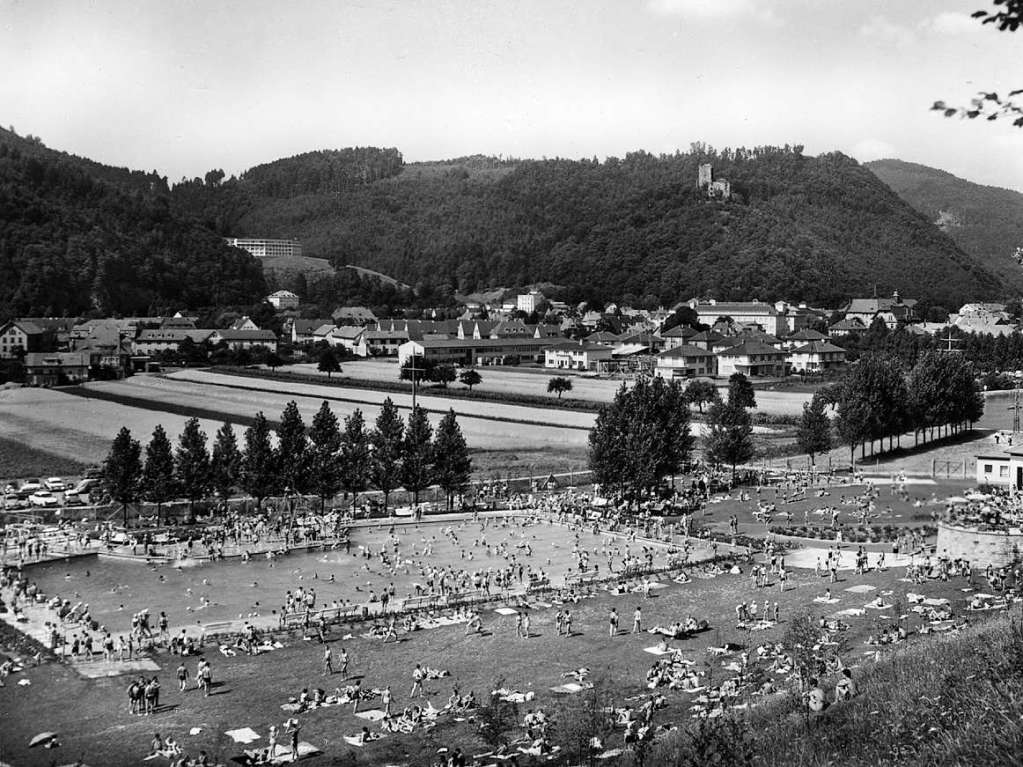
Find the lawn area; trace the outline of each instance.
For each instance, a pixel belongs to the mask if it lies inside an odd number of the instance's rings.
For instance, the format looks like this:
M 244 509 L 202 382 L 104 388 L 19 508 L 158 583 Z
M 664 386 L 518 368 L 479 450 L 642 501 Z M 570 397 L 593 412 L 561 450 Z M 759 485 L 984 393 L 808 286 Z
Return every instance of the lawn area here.
M 417 663 L 450 671 L 451 677 L 426 684 L 430 700 L 441 707 L 455 684 L 484 698 L 496 683 L 537 696 L 519 709 L 557 706 L 557 697 L 547 689 L 565 681 L 561 674 L 585 665 L 592 670 L 591 678 L 608 682 L 619 706 L 628 698 L 646 693 L 644 674 L 656 658 L 642 650 L 657 643 L 654 635 L 628 633 L 634 608 L 641 605 L 645 627 L 684 619 L 689 615 L 708 620 L 712 630 L 693 639 L 672 641 L 716 684 L 728 675 L 721 660 L 708 654 L 707 647 L 727 642 L 760 644 L 780 640 L 794 614 L 812 607 L 815 615 L 862 607 L 879 593 L 898 609 L 908 590 L 961 603 L 963 581 L 917 585 L 903 582 L 901 569 L 857 576 L 843 571 L 837 584 L 828 584 L 807 571 L 796 571 L 784 593 L 775 586 L 756 591 L 746 575 L 722 575 L 654 591 L 652 599 L 603 592 L 574 606 L 574 636 L 566 638 L 555 635 L 553 609 L 532 609 L 532 638 L 515 638 L 515 618 L 485 611 L 483 636 L 465 636 L 461 625 L 403 634 L 398 644 L 360 638 L 361 628 L 353 629 L 354 639 L 341 640 L 346 630 L 338 630 L 328 639 L 335 651 L 344 645 L 351 656 L 350 673 L 361 678 L 364 689 L 391 685 L 398 708 L 407 704 L 412 670 Z M 342 679 L 321 676 L 322 646 L 294 635 L 284 639 L 285 648 L 266 655 L 225 657 L 214 649 L 209 655 L 218 687 L 208 699 L 191 690 L 179 695 L 172 680 L 176 657 L 157 655 L 164 708 L 152 717 L 134 717 L 126 711 L 127 676 L 86 680 L 66 666 L 50 663 L 22 674 L 33 683 L 25 688 L 9 682 L 0 692 L 4 758 L 24 767 L 50 765 L 52 753 L 27 749 L 27 739 L 37 731 L 50 730 L 62 733 L 61 760 L 80 757 L 92 765 L 136 764 L 146 753 L 153 733 L 172 734 L 192 755 L 202 748 L 224 760 L 242 751 L 223 736 L 225 730 L 248 726 L 264 737 L 269 723 L 281 724 L 288 715 L 279 707 L 304 687 L 333 689 Z M 423 765 L 439 746 L 460 746 L 471 753 L 485 750 L 469 723 L 444 719 L 428 734 L 391 735 L 360 750 L 346 744 L 341 736 L 356 734 L 366 722 L 354 716 L 349 707 L 319 709 L 301 715 L 302 737 L 325 752 L 304 762 L 310 765 Z M 734 605 L 752 598 L 779 602 L 781 624 L 750 635 L 735 627 Z M 863 640 L 893 613 L 867 610 L 864 616 L 846 618 L 847 663 L 857 667 L 870 651 Z M 663 689 L 670 705 L 656 716 L 656 722 L 674 722 L 687 714 L 690 696 Z M 622 633 L 609 639 L 606 614 L 613 605 L 622 617 Z M 828 585 L 838 602 L 827 605 L 813 603 Z M 607 735 L 607 746 L 620 745 L 621 732 Z M 862 587 L 859 594 L 845 591 L 852 586 Z M 187 734 L 194 726 L 202 729 L 196 736 Z

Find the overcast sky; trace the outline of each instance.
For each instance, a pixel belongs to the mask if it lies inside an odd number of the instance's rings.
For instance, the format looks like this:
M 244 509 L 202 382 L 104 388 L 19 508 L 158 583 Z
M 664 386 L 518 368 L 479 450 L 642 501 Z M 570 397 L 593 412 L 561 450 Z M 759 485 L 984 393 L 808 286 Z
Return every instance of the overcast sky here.
M 802 143 L 811 154 L 838 149 L 862 161 L 891 156 L 939 167 L 971 180 L 1023 190 L 1023 130 L 998 123 L 947 120 L 928 110 L 937 98 L 964 105 L 978 90 L 1023 88 L 1023 33 L 1001 33 L 968 17 L 972 10 L 991 6 L 990 0 L 523 0 L 348 1 L 267 0 L 0 0 L 0 123 L 41 137 L 48 145 L 118 166 L 157 170 L 173 181 L 219 167 L 231 175 L 259 163 L 310 150 L 358 145 L 396 146 L 409 162 L 480 153 L 521 157 L 606 157 L 641 148 L 659 154 L 702 140 L 716 147 Z

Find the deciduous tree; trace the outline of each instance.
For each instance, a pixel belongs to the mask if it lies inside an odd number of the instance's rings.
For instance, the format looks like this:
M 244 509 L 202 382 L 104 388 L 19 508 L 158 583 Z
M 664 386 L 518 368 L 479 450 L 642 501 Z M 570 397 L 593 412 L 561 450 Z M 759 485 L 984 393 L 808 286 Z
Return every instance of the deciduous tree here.
M 708 432 L 705 438 L 705 451 L 708 461 L 714 465 L 731 465 L 733 483 L 736 475 L 736 466 L 750 460 L 754 453 L 751 419 L 747 410 L 738 404 L 726 403 L 716 403 L 708 413 Z
M 798 446 L 810 456 L 811 464 L 815 464 L 815 456 L 831 449 L 832 444 L 830 420 L 825 411 L 826 404 L 823 397 L 819 397 L 815 395 L 809 403 L 805 403 L 796 436 Z
M 557 393 L 559 401 L 561 398 L 563 393 L 572 390 L 573 386 L 572 380 L 566 377 L 557 376 L 549 379 L 547 387 L 547 393 Z
M 729 377 L 728 398 L 728 404 L 748 409 L 756 407 L 755 391 L 749 379 L 743 373 L 735 372 Z
M 341 372 L 341 365 L 333 348 L 327 347 L 321 351 L 318 358 L 317 371 L 327 373 L 329 381 L 333 373 Z
M 475 369 L 471 369 L 464 370 L 459 376 L 460 383 L 467 386 L 471 392 L 474 386 L 482 382 L 482 377 Z
M 716 386 L 710 381 L 703 379 L 697 379 L 690 382 L 687 386 L 684 393 L 689 403 L 697 406 L 701 415 L 705 404 L 711 404 L 720 400 L 720 395 Z

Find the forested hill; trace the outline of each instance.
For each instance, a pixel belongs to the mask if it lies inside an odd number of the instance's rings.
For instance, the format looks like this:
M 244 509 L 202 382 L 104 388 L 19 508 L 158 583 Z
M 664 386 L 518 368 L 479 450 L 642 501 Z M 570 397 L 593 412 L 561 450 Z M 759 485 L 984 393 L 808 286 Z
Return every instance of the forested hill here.
M 1018 289 L 1023 285 L 1023 268 L 1020 264 L 1023 253 L 1017 254 L 1017 249 L 1023 249 L 1023 194 L 1013 190 L 976 184 L 957 177 L 947 172 L 922 165 L 890 159 L 871 162 L 864 164 L 910 205 L 937 224 L 965 251 L 994 273 Z
M 250 255 L 228 246 L 204 224 L 185 219 L 171 207 L 167 182 L 156 174 L 111 167 L 46 148 L 39 140 L 0 129 L 0 318 L 22 315 L 142 314 L 225 304 L 252 304 L 266 294 L 261 267 Z
M 659 156 L 638 152 L 607 161 L 513 160 L 475 156 L 442 163 L 405 164 L 398 173 L 386 155 L 393 150 L 358 150 L 364 157 L 314 152 L 256 168 L 238 178 L 211 185 L 198 180 L 173 188 L 174 202 L 224 234 L 301 238 L 306 254 L 378 270 L 410 284 L 432 284 L 446 291 L 547 282 L 570 286 L 566 296 L 668 303 L 699 294 L 725 299 L 782 298 L 837 304 L 852 294 L 889 294 L 892 290 L 945 305 L 1003 295 L 1001 282 L 960 249 L 924 216 L 913 210 L 873 174 L 841 153 L 807 158 L 798 147 L 716 151 L 697 144 L 690 152 Z M 715 178 L 730 180 L 733 197 L 729 202 L 711 201 L 697 190 L 698 166 L 712 162 Z M 338 172 L 347 163 L 365 164 L 366 155 L 379 164 L 377 173 Z

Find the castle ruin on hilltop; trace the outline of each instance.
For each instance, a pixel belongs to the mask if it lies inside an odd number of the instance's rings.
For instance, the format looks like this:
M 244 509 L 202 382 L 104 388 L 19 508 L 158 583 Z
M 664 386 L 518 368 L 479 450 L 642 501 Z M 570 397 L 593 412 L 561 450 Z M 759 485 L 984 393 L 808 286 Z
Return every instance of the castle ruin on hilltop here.
M 699 165 L 698 180 L 698 188 L 706 191 L 708 198 L 726 201 L 731 198 L 730 183 L 726 180 L 714 180 L 712 165 L 709 163 Z

